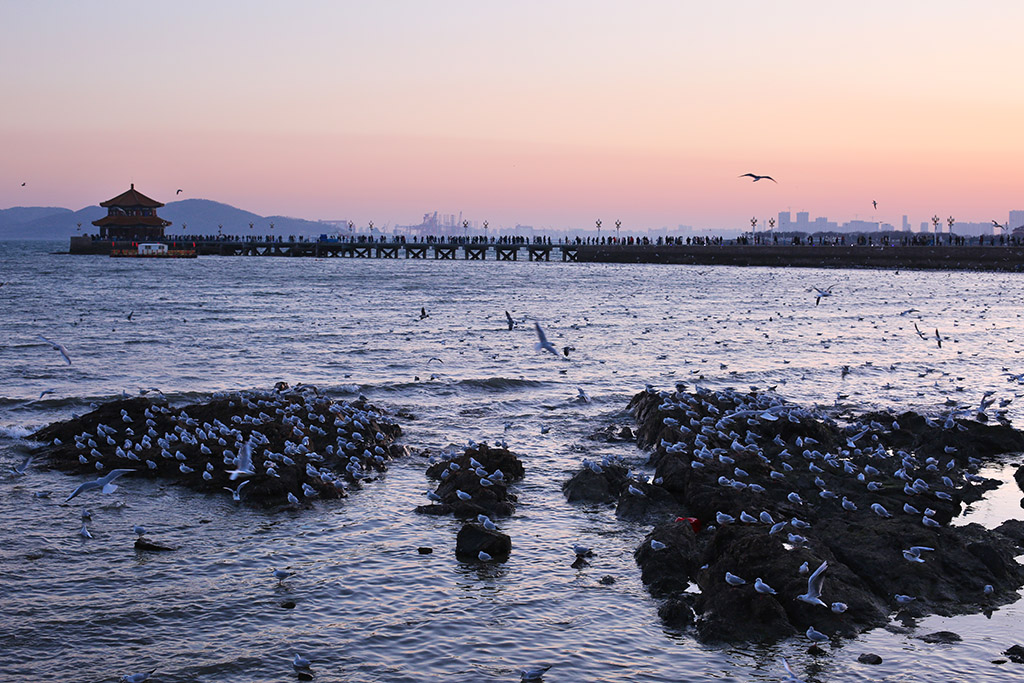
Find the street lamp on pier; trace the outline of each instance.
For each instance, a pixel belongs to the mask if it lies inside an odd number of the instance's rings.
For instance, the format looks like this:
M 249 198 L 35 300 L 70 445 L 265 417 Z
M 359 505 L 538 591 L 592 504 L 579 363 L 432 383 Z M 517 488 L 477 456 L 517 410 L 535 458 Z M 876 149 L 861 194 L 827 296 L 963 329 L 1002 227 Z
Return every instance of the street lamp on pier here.
M 621 220 L 617 219 L 615 223 L 616 227 L 616 243 L 619 243 L 619 232 L 621 224 Z
M 600 230 L 602 222 L 599 218 L 596 222 L 597 234 L 598 242 L 599 244 L 600 236 Z
M 752 243 L 755 242 L 756 234 L 756 225 L 758 221 L 757 217 L 752 217 L 750 221 L 752 229 L 751 240 Z

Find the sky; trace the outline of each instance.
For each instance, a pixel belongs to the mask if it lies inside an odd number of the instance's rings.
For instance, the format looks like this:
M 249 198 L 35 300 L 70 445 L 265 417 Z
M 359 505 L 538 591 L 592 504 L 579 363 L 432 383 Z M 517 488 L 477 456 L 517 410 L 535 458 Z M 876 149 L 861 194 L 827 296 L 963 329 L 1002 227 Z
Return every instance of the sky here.
M 380 225 L 418 223 L 426 212 L 456 213 L 491 226 L 584 227 L 621 220 L 624 229 L 690 226 L 733 230 L 789 209 L 840 220 L 922 221 L 935 214 L 965 221 L 1005 220 L 1009 209 L 1024 209 L 1024 64 L 1019 28 L 1024 25 L 1024 4 L 1018 0 L 750 1 L 479 0 L 265 1 L 84 2 L 0 0 L 0 206 L 85 206 L 114 197 L 131 184 L 157 200 L 208 198 L 259 213 Z M 737 178 L 747 172 L 772 175 L 778 183 Z

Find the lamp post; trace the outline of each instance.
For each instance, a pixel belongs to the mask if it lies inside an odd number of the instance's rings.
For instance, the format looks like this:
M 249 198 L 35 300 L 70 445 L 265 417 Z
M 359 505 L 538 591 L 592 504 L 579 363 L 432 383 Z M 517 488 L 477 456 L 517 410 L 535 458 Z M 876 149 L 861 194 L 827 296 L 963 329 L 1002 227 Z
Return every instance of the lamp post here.
M 486 219 L 483 223 L 484 234 L 485 240 L 485 242 L 488 236 L 488 228 L 489 224 L 487 220 Z
M 756 241 L 756 235 L 755 233 L 758 220 L 756 217 L 752 217 L 750 221 L 751 222 L 752 232 L 751 241 L 754 242 Z
M 464 220 L 463 223 L 464 233 L 464 237 L 468 237 L 468 224 L 469 226 L 468 220 Z
M 598 242 L 599 244 L 600 236 L 600 230 L 602 222 L 599 218 L 597 221 L 596 219 L 597 236 Z
M 933 230 L 936 234 L 938 231 L 938 225 L 940 221 L 940 219 L 937 215 L 933 215 L 933 216 L 931 220 L 933 224 Z
M 620 240 L 619 237 L 619 232 L 621 224 L 621 220 L 617 219 L 615 223 L 616 227 L 616 243 L 618 244 Z

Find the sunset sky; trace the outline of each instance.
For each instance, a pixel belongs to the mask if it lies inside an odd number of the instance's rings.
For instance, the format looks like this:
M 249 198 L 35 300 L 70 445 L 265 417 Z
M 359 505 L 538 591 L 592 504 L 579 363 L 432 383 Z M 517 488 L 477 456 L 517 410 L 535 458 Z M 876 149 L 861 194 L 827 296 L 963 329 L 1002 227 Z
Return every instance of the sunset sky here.
M 80 208 L 115 196 L 130 184 L 161 201 L 201 196 L 260 213 L 407 225 L 436 210 L 504 226 L 520 223 L 552 228 L 592 226 L 597 218 L 635 228 L 687 225 L 734 229 L 789 208 L 842 221 L 857 217 L 898 223 L 905 213 L 915 225 L 935 213 L 965 221 L 1004 220 L 1009 209 L 1024 209 L 1024 2 L 906 1 L 554 1 L 206 2 L 73 2 L 0 0 L 0 150 L 0 207 L 38 205 Z M 747 172 L 773 175 L 779 184 L 737 178 Z

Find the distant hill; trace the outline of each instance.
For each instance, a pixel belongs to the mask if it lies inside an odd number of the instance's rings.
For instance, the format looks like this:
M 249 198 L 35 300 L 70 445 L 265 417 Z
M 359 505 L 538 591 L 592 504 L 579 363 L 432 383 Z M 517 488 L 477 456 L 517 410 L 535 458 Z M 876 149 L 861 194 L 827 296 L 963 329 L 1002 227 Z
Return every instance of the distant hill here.
M 266 234 L 315 236 L 332 231 L 332 227 L 315 221 L 279 216 L 266 217 L 222 203 L 203 199 L 187 199 L 169 203 L 158 211 L 159 215 L 173 223 L 167 230 L 167 235 L 181 235 L 183 230 L 189 234 L 216 235 L 219 230 L 228 235 Z M 0 210 L 0 240 L 56 240 L 67 239 L 76 234 L 91 234 L 99 230 L 90 223 L 106 215 L 106 210 L 98 206 L 91 206 L 75 211 L 60 207 L 16 207 Z M 270 222 L 275 225 L 271 231 Z

